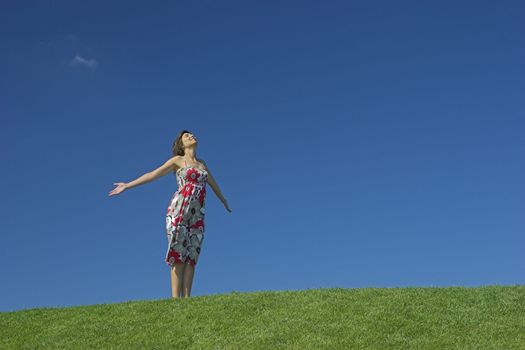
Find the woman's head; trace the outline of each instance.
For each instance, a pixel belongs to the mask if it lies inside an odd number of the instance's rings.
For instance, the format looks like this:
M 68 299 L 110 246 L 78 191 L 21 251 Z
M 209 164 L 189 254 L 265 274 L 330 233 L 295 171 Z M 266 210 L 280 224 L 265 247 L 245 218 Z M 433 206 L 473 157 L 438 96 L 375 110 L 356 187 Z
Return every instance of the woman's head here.
M 195 136 L 191 132 L 187 130 L 182 130 L 179 134 L 173 143 L 172 148 L 172 152 L 173 156 L 185 156 L 185 150 L 189 148 L 195 148 L 197 144 L 197 140 Z M 173 172 L 176 177 L 175 169 Z
M 178 136 L 173 143 L 172 150 L 173 156 L 178 156 L 176 155 L 184 156 L 185 154 L 185 149 L 189 147 L 193 147 L 197 144 L 197 140 L 193 133 L 187 130 L 184 130 L 180 132 Z

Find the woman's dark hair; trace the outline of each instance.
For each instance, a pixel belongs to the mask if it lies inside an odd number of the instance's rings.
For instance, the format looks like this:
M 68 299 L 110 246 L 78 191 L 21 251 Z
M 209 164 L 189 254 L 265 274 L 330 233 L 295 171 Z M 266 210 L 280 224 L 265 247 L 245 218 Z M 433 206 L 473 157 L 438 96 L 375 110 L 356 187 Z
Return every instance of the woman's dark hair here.
M 184 156 L 185 154 L 183 146 L 182 137 L 185 133 L 191 133 L 190 131 L 186 130 L 182 130 L 177 137 L 173 143 L 172 148 L 172 152 L 173 156 Z M 176 171 L 173 171 L 174 175 L 176 175 Z

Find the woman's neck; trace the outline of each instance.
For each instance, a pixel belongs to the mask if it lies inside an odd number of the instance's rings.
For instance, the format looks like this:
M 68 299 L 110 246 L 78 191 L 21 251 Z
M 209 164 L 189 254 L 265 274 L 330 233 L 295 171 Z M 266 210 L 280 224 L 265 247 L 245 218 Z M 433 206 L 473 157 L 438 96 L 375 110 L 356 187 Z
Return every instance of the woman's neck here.
M 192 161 L 196 161 L 196 157 L 195 153 L 193 149 L 189 150 L 186 150 L 184 156 L 185 159 L 188 159 Z

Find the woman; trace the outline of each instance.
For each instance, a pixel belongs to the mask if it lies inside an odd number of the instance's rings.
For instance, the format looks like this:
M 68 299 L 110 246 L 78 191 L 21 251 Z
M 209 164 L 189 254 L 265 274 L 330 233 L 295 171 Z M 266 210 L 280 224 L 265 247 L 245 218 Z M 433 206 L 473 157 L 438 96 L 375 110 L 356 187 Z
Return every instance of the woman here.
M 147 173 L 128 183 L 113 183 L 118 186 L 110 192 L 109 196 L 119 194 L 126 190 L 152 181 L 173 171 L 177 179 L 178 189 L 173 195 L 166 212 L 166 229 L 168 241 L 168 247 L 164 261 L 171 267 L 171 285 L 173 298 L 190 297 L 194 272 L 203 241 L 204 235 L 204 226 L 206 187 L 208 182 L 217 196 L 222 202 L 228 212 L 232 211 L 229 207 L 210 171 L 205 161 L 196 157 L 197 138 L 190 132 L 184 129 L 175 140 L 172 147 L 173 156 L 157 169 Z

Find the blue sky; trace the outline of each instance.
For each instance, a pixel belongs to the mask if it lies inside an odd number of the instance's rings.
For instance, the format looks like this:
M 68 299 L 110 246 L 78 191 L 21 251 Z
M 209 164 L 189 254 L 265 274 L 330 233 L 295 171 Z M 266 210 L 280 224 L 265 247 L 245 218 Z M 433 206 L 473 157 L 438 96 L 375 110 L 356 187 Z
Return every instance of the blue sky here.
M 177 183 L 171 174 L 113 197 L 107 197 L 115 182 L 129 182 L 169 160 L 172 142 L 182 129 L 190 129 L 199 139 L 197 155 L 205 160 L 234 212 L 228 213 L 208 186 L 205 239 L 193 282 L 192 296 L 237 292 L 342 287 L 474 286 L 524 284 L 525 132 L 525 43 L 522 39 L 525 5 L 517 1 L 392 2 L 388 1 L 278 1 L 101 2 L 12 2 L 0 4 L 0 93 L 2 182 L 0 275 L 2 283 L 0 311 L 167 298 L 171 297 L 169 268 L 163 261 L 167 247 L 164 215 Z

